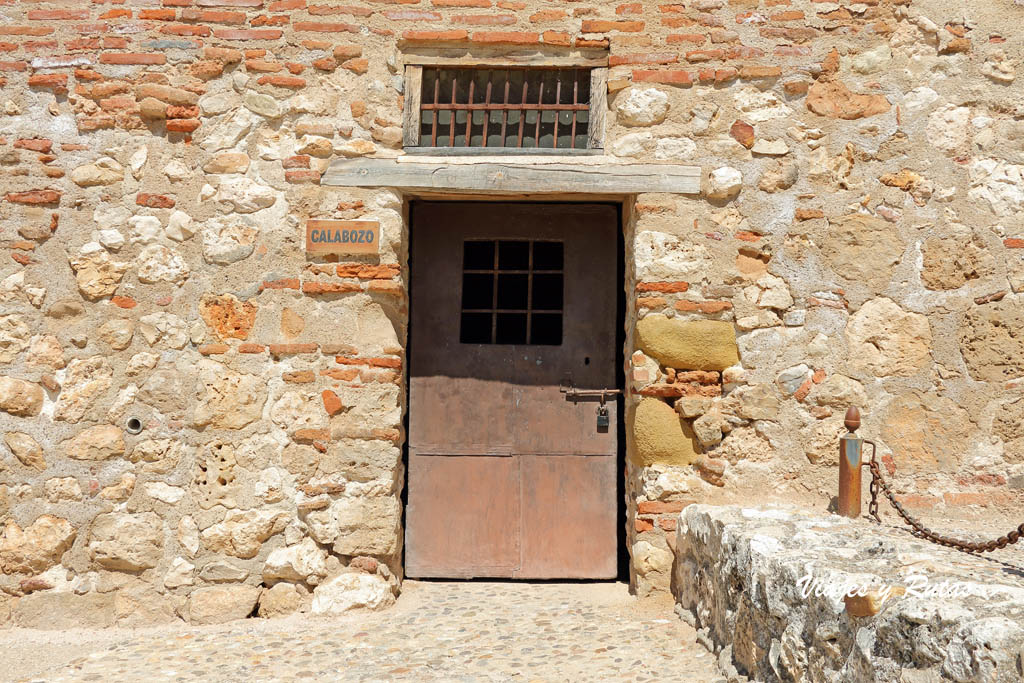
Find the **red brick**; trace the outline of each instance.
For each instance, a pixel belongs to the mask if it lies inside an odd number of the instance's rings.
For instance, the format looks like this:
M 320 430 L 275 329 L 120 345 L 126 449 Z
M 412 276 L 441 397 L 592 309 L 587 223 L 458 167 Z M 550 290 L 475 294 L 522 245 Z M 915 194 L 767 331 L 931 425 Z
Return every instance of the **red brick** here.
M 712 49 L 710 50 L 696 50 L 687 52 L 685 56 L 688 62 L 702 62 L 716 60 L 722 60 L 725 56 L 725 50 Z
M 372 293 L 374 292 L 387 295 L 402 296 L 405 294 L 404 286 L 400 283 L 382 280 L 373 280 L 368 283 L 367 291 Z
M 258 353 L 262 353 L 267 349 L 263 345 L 252 343 L 244 343 L 239 345 L 238 350 L 239 353 L 254 354 Z
M 802 20 L 806 17 L 802 11 L 794 10 L 790 10 L 776 14 L 770 16 L 771 21 L 783 22 L 786 21 L 797 21 Z
M 0 61 L 0 72 L 22 72 L 27 70 L 28 63 L 23 61 Z M 57 73 L 52 75 L 58 75 Z
M 693 77 L 691 72 L 679 70 L 669 70 L 665 71 L 653 70 L 633 70 L 632 75 L 634 82 L 650 82 L 680 85 L 689 85 L 693 83 Z
M 284 344 L 270 344 L 269 349 L 271 354 L 276 356 L 315 353 L 320 349 L 316 343 L 288 343 Z
M 198 106 L 169 105 L 166 109 L 165 114 L 168 119 L 197 119 L 200 115 L 200 110 Z
M 571 37 L 568 33 L 557 31 L 549 30 L 543 32 L 541 36 L 542 41 L 544 44 L 568 47 L 571 45 Z
M 369 61 L 365 58 L 353 58 L 345 61 L 341 64 L 342 68 L 353 72 L 357 74 L 363 74 L 367 72 L 369 64 Z
M 756 242 L 761 239 L 761 235 L 748 231 L 737 231 L 733 236 L 737 239 L 748 242 Z
M 635 523 L 635 529 L 637 533 L 641 533 L 653 530 L 654 527 L 652 522 L 650 520 L 640 519 L 636 519 L 634 525 Z
M 327 377 L 341 381 L 351 381 L 355 379 L 359 376 L 359 369 L 336 369 L 322 370 L 320 374 Z
M 226 40 L 278 40 L 284 33 L 279 29 L 239 29 L 219 28 L 212 31 L 215 37 Z
M 139 11 L 138 18 L 144 20 L 171 21 L 175 20 L 176 16 L 176 11 L 172 9 L 144 9 Z
M 213 7 L 262 7 L 264 0 L 196 0 L 196 4 L 200 6 Z
M 41 26 L 8 26 L 0 25 L 0 35 L 33 36 L 38 36 L 49 35 L 55 31 L 55 27 Z
M 677 513 L 681 511 L 685 507 L 685 503 L 679 502 L 645 501 L 639 501 L 637 504 L 637 512 L 640 514 L 654 514 Z
M 6 200 L 13 203 L 34 205 L 35 204 L 48 204 L 59 203 L 62 194 L 56 190 L 34 190 L 19 192 L 15 192 L 6 194 Z
M 206 37 L 210 35 L 212 30 L 209 26 L 182 24 L 160 26 L 160 32 L 168 35 L 189 36 L 195 36 Z
M 62 10 L 30 10 L 27 14 L 27 18 L 34 21 L 39 20 L 84 20 L 89 18 L 89 12 L 88 8 L 72 10 L 68 9 Z
M 102 53 L 99 58 L 99 62 L 103 64 L 128 65 L 161 65 L 166 63 L 166 55 L 159 53 Z
M 329 416 L 333 416 L 342 410 L 343 405 L 339 397 L 334 391 L 328 390 L 324 390 L 321 395 L 324 407 Z
M 142 206 L 153 208 L 173 208 L 175 205 L 175 200 L 169 196 L 156 194 L 144 193 L 138 193 L 136 199 L 136 204 Z
M 282 161 L 282 167 L 285 169 L 309 169 L 311 157 L 307 155 L 297 155 L 286 158 Z
M 306 80 L 300 77 L 279 75 L 267 75 L 258 79 L 257 83 L 262 85 L 267 84 L 279 87 L 292 88 L 303 88 L 306 84 Z
M 84 38 L 71 40 L 66 43 L 66 47 L 69 51 L 84 50 L 99 50 L 102 46 L 102 41 L 98 38 L 87 39 Z
M 293 169 L 285 171 L 285 180 L 292 183 L 309 182 L 318 182 L 321 176 L 321 172 L 317 170 L 303 169 Z
M 339 277 L 356 277 L 364 279 L 390 279 L 400 274 L 400 268 L 396 265 L 377 265 L 354 263 L 338 264 L 336 272 Z
M 686 292 L 689 288 L 689 283 L 681 281 L 663 281 L 661 282 L 644 282 L 638 283 L 636 287 L 637 291 L 650 292 L 675 293 Z
M 67 78 L 67 74 L 61 73 L 54 73 L 52 74 L 34 74 L 29 77 L 28 84 L 31 87 L 50 87 L 61 90 L 66 89 Z
M 660 309 L 667 305 L 667 300 L 662 297 L 638 297 L 636 303 L 638 308 L 656 309 Z
M 677 519 L 673 518 L 661 518 L 658 520 L 658 524 L 661 529 L 667 531 L 675 531 L 677 524 Z
M 312 66 L 323 71 L 334 71 L 338 66 L 337 60 L 332 57 L 325 57 L 312 61 Z
M 243 56 L 241 51 L 236 49 L 212 47 L 206 47 L 204 50 L 204 57 L 213 60 L 229 64 L 241 62 Z
M 245 62 L 245 66 L 248 71 L 267 72 L 278 72 L 284 70 L 285 67 L 280 63 L 259 59 L 247 59 Z
M 285 15 L 277 15 L 273 16 L 261 15 L 251 20 L 250 24 L 254 27 L 271 26 L 284 26 L 289 24 L 290 18 Z
M 491 0 L 432 0 L 432 5 L 436 7 L 491 7 Z
M 274 2 L 270 2 L 267 6 L 267 11 L 274 12 L 298 9 L 305 9 L 307 6 L 306 0 L 279 0 Z
M 585 33 L 601 33 L 614 31 L 627 32 L 639 32 L 643 31 L 645 24 L 641 21 L 613 20 L 583 20 L 581 30 Z
M 1017 249 L 1024 249 L 1024 238 L 1007 238 L 1002 242 L 1006 248 Z
M 684 34 L 669 34 L 666 38 L 667 44 L 671 44 L 690 43 L 699 45 L 705 43 L 708 37 L 702 34 L 686 33 Z
M 47 154 L 51 151 L 53 142 L 51 140 L 43 138 L 34 138 L 32 139 L 19 139 L 14 142 L 14 148 L 19 149 L 26 149 Z
M 609 56 L 608 66 L 616 66 L 626 64 L 666 64 L 678 62 L 678 55 L 666 53 L 643 53 L 639 54 L 617 55 Z
M 642 14 L 643 10 L 643 4 L 638 2 L 634 3 L 623 4 L 616 7 L 615 12 L 618 15 L 633 15 Z
M 781 67 L 775 66 L 767 66 L 748 65 L 740 67 L 739 72 L 740 77 L 744 79 L 775 78 L 781 76 L 782 72 Z
M 212 343 L 208 344 L 204 344 L 197 347 L 197 351 L 202 355 L 206 356 L 211 355 L 223 354 L 228 352 L 230 348 L 227 344 L 219 343 Z
M 98 18 L 103 20 L 125 18 L 131 18 L 132 12 L 126 9 L 112 9 L 108 11 L 100 14 Z M 169 5 L 169 0 L 165 0 L 164 4 Z
M 226 24 L 241 25 L 246 23 L 246 15 L 242 12 L 197 10 L 191 9 L 182 11 L 181 18 L 182 21 L 190 21 Z
M 166 130 L 171 132 L 188 133 L 194 132 L 201 125 L 201 121 L 197 119 L 171 119 L 166 122 Z
M 813 387 L 813 383 L 811 379 L 806 379 L 793 395 L 793 397 L 796 401 L 801 402 L 807 397 Z
M 138 303 L 133 298 L 125 296 L 115 295 L 111 299 L 112 304 L 124 309 L 130 309 L 136 307 Z

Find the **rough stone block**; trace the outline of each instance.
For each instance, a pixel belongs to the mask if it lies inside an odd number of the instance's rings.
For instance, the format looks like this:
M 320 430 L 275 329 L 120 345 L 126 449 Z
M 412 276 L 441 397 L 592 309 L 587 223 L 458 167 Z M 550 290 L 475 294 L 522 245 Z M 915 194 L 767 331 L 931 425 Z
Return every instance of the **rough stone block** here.
M 690 464 L 696 459 L 701 451 L 692 429 L 686 421 L 682 420 L 671 406 L 656 398 L 644 398 L 636 408 L 633 419 L 633 442 L 632 459 L 635 464 L 647 466 L 655 463 L 679 465 Z
M 671 319 L 659 314 L 651 314 L 637 322 L 637 345 L 648 355 L 656 359 L 664 366 L 687 370 L 722 370 L 739 362 L 739 356 L 734 327 L 731 322 L 706 320 L 690 321 Z

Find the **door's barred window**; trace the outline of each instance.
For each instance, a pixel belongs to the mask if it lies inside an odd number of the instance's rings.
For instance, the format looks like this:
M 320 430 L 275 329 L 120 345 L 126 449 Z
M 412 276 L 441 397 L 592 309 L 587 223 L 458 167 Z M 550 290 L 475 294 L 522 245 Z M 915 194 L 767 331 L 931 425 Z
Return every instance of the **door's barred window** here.
M 468 68 L 423 68 L 420 98 L 418 147 L 430 147 L 554 149 L 589 149 L 589 139 L 591 88 L 591 70 L 584 68 Z
M 513 344 L 558 345 L 562 343 L 563 285 L 563 243 L 559 241 L 537 240 L 466 240 L 464 244 L 461 302 L 460 342 L 471 344 Z

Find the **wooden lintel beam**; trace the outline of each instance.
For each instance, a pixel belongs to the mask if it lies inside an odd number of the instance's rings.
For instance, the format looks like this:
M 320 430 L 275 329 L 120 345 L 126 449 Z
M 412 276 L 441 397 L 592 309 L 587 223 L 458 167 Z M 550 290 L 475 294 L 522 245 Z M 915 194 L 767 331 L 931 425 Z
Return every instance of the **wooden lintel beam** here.
M 390 187 L 442 191 L 480 191 L 500 193 L 531 193 L 630 194 L 648 192 L 695 194 L 700 193 L 701 167 L 670 164 L 533 164 L 489 162 L 448 164 L 436 161 L 400 162 L 394 159 L 354 159 L 333 161 L 321 179 L 321 185 L 357 187 Z

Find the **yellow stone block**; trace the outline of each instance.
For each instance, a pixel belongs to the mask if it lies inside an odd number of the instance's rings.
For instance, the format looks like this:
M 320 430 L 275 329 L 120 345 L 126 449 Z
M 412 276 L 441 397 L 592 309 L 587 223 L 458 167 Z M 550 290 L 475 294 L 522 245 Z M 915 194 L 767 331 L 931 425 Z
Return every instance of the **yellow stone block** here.
M 734 326 L 731 322 L 708 320 L 684 321 L 653 313 L 637 322 L 636 333 L 637 345 L 648 355 L 659 361 L 662 365 L 676 369 L 693 370 L 720 371 L 739 362 L 738 348 L 736 343 Z
M 634 465 L 646 466 L 656 463 L 683 465 L 693 463 L 700 454 L 700 448 L 691 427 L 687 421 L 682 420 L 672 407 L 659 399 L 647 397 L 641 400 L 634 413 L 633 424 L 633 451 L 631 457 Z

